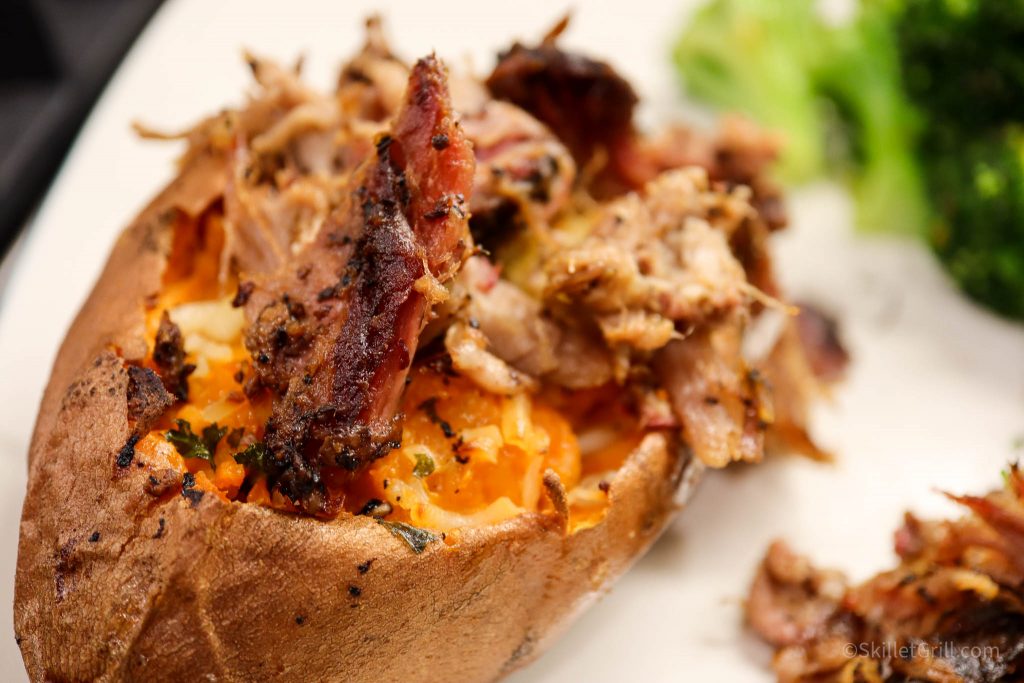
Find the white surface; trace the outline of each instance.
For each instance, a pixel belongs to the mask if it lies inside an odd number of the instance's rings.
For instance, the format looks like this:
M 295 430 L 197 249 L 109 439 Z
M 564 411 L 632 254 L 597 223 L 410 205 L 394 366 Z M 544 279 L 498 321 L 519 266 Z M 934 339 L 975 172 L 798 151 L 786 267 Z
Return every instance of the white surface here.
M 689 510 L 648 555 L 537 664 L 512 678 L 517 683 L 578 681 L 767 681 L 767 650 L 742 631 L 739 604 L 756 561 L 771 538 L 784 535 L 820 560 L 865 576 L 891 562 L 890 537 L 905 507 L 936 514 L 950 511 L 934 490 L 979 491 L 995 484 L 1016 435 L 1024 430 L 1024 330 L 1002 323 L 961 301 L 919 245 L 849 236 L 849 208 L 840 192 L 822 185 L 794 197 L 795 229 L 779 240 L 780 271 L 795 297 L 816 301 L 841 315 L 855 361 L 850 379 L 820 416 L 819 432 L 842 456 L 836 467 L 789 458 L 719 474 L 707 481 Z M 162 9 L 109 87 L 67 160 L 20 251 L 0 306 L 0 535 L 0 598 L 8 612 L 0 637 L 0 679 L 25 677 L 10 626 L 18 516 L 25 483 L 25 455 L 38 401 L 60 339 L 103 264 L 116 233 L 171 175 L 176 146 L 136 141 L 128 126 L 133 118 L 173 130 L 240 97 L 249 80 L 238 54 L 242 46 L 285 60 L 305 52 L 309 80 L 327 88 L 340 61 L 361 43 L 361 17 L 376 8 L 386 14 L 396 49 L 409 58 L 433 49 L 457 65 L 468 54 L 482 73 L 490 67 L 494 52 L 516 37 L 535 39 L 569 5 L 540 0 L 518 0 L 514 3 L 291 0 L 175 0 Z M 687 2 L 620 2 L 579 2 L 567 43 L 610 58 L 635 83 L 656 115 L 680 106 L 668 63 L 669 45 Z

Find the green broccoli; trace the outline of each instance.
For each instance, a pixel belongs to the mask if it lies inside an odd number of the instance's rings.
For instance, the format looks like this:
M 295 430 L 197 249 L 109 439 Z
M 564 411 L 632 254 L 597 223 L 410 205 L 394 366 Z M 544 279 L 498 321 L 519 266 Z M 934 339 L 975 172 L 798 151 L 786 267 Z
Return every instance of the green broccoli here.
M 816 66 L 817 91 L 835 107 L 841 136 L 846 142 L 844 153 L 836 155 L 833 165 L 849 182 L 853 191 L 859 228 L 870 231 L 896 231 L 920 235 L 929 219 L 929 209 L 915 143 L 922 123 L 917 112 L 903 93 L 900 56 L 896 48 L 888 10 L 880 0 L 870 0 L 863 3 L 857 16 L 848 24 L 833 28 L 828 34 L 830 47 L 826 58 Z
M 811 0 L 792 0 L 785 2 L 765 2 L 761 0 L 716 0 L 696 13 L 675 49 L 675 62 L 684 77 L 688 91 L 698 98 L 722 108 L 741 112 L 785 136 L 785 154 L 780 161 L 779 175 L 790 182 L 804 182 L 822 173 L 825 167 L 825 129 L 812 75 L 815 64 L 821 61 L 825 29 L 815 15 Z
M 898 48 L 901 55 L 906 92 L 928 117 L 931 126 L 938 126 L 964 132 L 998 127 L 1008 122 L 1024 120 L 1024 0 L 899 0 L 891 4 Z
M 1024 0 L 862 0 L 852 21 L 832 26 L 817 15 L 811 0 L 712 0 L 685 30 L 674 56 L 690 93 L 720 107 L 744 111 L 767 127 L 781 128 L 787 137 L 786 180 L 801 181 L 824 170 L 848 179 L 855 196 L 859 227 L 925 234 L 953 277 L 970 296 L 1006 315 L 1024 319 L 1024 75 Z
M 849 177 L 856 197 L 858 224 L 869 230 L 897 228 L 909 232 L 922 230 L 928 213 L 913 145 L 918 123 L 901 90 L 899 57 L 894 46 L 888 16 L 877 0 L 866 5 L 858 18 L 848 26 L 830 26 L 818 15 L 812 0 L 716 0 L 698 11 L 675 47 L 675 59 L 689 93 L 718 107 L 743 112 L 767 128 L 782 132 L 786 143 L 780 163 L 780 176 L 790 182 L 804 182 L 828 170 Z
M 918 155 L 925 172 L 935 214 L 929 237 L 934 249 L 960 287 L 974 299 L 1009 317 L 1024 318 L 1024 139 L 1021 126 L 1024 117 L 1024 0 L 904 0 L 893 7 L 893 21 L 906 91 L 927 122 L 918 140 Z
M 929 151 L 929 190 L 936 204 L 936 218 L 930 236 L 933 246 L 951 275 L 968 295 L 1004 315 L 1024 319 L 1024 130 L 1012 126 L 939 151 L 933 147 Z

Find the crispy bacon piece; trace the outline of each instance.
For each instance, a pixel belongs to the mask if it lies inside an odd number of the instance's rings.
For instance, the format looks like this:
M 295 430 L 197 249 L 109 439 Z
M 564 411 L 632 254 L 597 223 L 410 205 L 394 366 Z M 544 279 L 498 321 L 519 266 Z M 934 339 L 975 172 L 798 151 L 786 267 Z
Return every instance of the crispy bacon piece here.
M 273 413 L 267 425 L 266 441 L 274 455 L 276 483 L 282 492 L 308 513 L 331 514 L 337 502 L 330 500 L 321 478 L 322 465 L 356 471 L 395 447 L 400 425 L 396 410 L 407 373 L 432 306 L 445 298 L 443 284 L 455 274 L 470 249 L 465 207 L 474 174 L 473 153 L 453 117 L 443 66 L 433 56 L 419 61 L 411 72 L 405 99 L 389 133 L 378 136 L 375 155 L 355 177 L 348 200 L 328 220 L 316 239 L 277 275 L 258 281 L 245 309 L 252 323 L 245 337 L 260 381 L 275 393 Z

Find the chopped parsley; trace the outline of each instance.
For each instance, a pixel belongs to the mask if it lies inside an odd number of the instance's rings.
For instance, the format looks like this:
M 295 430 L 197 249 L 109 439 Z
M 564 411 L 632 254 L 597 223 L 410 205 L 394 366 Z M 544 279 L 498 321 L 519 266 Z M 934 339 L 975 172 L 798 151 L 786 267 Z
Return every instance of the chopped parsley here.
M 435 471 L 435 462 L 431 456 L 422 452 L 418 452 L 415 454 L 416 462 L 413 471 L 413 473 L 416 477 L 421 478 L 427 477 Z
M 218 443 L 228 431 L 228 427 L 220 427 L 215 423 L 205 427 L 199 435 L 194 433 L 189 422 L 181 419 L 174 420 L 178 428 L 169 430 L 166 435 L 167 440 L 174 445 L 178 452 L 185 458 L 198 458 L 208 461 L 212 466 L 214 463 L 214 454 Z
M 377 520 L 379 524 L 385 527 L 395 536 L 407 543 L 412 550 L 417 554 L 422 553 L 428 544 L 438 540 L 438 536 L 427 530 L 416 527 L 404 522 L 395 522 L 384 520 Z
M 251 444 L 242 451 L 233 455 L 235 461 L 250 468 L 264 472 L 268 471 L 272 455 L 270 450 L 262 441 Z

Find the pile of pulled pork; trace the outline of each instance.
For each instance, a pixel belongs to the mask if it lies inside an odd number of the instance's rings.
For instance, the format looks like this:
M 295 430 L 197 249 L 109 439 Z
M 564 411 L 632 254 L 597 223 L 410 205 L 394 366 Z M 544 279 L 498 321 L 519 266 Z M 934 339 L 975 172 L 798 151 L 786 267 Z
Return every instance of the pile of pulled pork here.
M 1024 478 L 1015 464 L 1006 476 L 1006 486 L 983 497 L 948 496 L 971 511 L 955 521 L 925 522 L 908 513 L 895 536 L 895 549 L 900 558 L 899 567 L 852 587 L 840 572 L 813 569 L 807 559 L 795 554 L 782 542 L 773 543 L 754 580 L 747 606 L 747 620 L 759 635 L 778 648 L 773 664 L 780 681 L 798 683 L 911 681 L 991 683 L 1024 679 Z
M 225 111 L 191 130 L 183 168 L 204 163 L 221 181 L 225 240 L 220 277 L 240 283 L 235 305 L 244 306 L 254 371 L 246 391 L 270 391 L 274 401 L 264 440 L 272 458 L 272 485 L 310 514 L 331 514 L 336 510 L 323 484 L 324 467 L 356 472 L 397 445 L 402 418 L 397 409 L 409 368 L 425 356 L 444 355 L 451 368 L 492 392 L 508 394 L 554 388 L 570 391 L 617 384 L 645 428 L 676 430 L 700 460 L 713 467 L 762 458 L 766 434 L 775 422 L 779 437 L 815 453 L 803 429 L 805 400 L 817 380 L 792 323 L 766 358 L 744 359 L 742 344 L 748 324 L 778 296 L 767 248 L 768 235 L 786 223 L 778 190 L 764 172 L 776 154 L 771 140 L 741 121 L 726 121 L 715 137 L 676 127 L 654 137 L 638 132 L 632 120 L 638 96 L 609 65 L 558 48 L 564 21 L 533 48 L 516 44 L 502 55 L 486 80 L 449 73 L 434 56 L 410 66 L 391 53 L 377 19 L 371 19 L 365 47 L 342 69 L 335 93 L 321 94 L 303 85 L 296 70 L 249 58 L 258 85 L 244 108 Z M 785 400 L 770 405 L 769 380 Z

